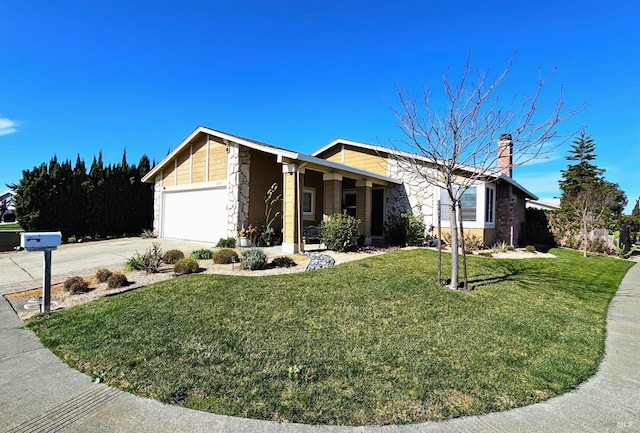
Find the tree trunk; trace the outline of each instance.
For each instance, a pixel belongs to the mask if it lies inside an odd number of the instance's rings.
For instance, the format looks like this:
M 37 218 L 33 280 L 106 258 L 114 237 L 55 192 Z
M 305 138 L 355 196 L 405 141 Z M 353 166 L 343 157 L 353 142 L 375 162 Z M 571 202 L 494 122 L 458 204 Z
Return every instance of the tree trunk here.
M 437 249 L 438 253 L 437 274 L 437 282 L 438 286 L 442 286 L 442 243 L 441 220 L 441 202 L 439 199 L 437 202 L 437 236 L 438 242 Z
M 587 223 L 583 221 L 583 257 L 587 258 L 588 246 L 588 230 Z
M 459 260 L 459 246 L 457 228 L 457 210 L 456 201 L 451 200 L 449 204 L 450 214 L 451 242 L 451 277 L 450 288 L 457 290 L 458 288 Z
M 464 290 L 469 290 L 468 281 L 467 267 L 466 254 L 466 248 L 464 234 L 463 221 L 461 208 L 461 204 L 459 201 L 458 205 L 458 209 L 459 215 L 458 213 L 460 228 L 460 239 L 462 255 L 463 271 L 463 286 Z

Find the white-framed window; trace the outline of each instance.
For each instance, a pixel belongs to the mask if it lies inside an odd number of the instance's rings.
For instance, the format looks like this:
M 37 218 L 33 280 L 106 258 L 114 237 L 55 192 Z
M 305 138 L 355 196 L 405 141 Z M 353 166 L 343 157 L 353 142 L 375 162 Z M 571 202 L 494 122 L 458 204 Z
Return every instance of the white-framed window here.
M 495 223 L 495 189 L 490 186 L 485 186 L 485 223 Z
M 463 193 L 460 200 L 462 220 L 468 222 L 476 222 L 477 196 L 477 190 L 476 186 L 471 186 Z M 445 189 L 441 189 L 441 215 L 442 221 L 449 221 L 450 217 L 450 201 L 448 193 Z
M 315 188 L 305 187 L 302 193 L 302 209 L 303 219 L 315 219 L 315 192 L 316 194 Z

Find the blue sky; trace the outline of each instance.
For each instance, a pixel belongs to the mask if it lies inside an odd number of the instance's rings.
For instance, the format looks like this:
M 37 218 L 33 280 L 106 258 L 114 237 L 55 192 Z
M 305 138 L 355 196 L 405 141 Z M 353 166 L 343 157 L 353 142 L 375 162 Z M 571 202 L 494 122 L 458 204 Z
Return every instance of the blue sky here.
M 130 162 L 136 162 L 144 152 L 158 162 L 199 124 L 291 149 L 309 153 L 338 137 L 378 144 L 402 137 L 388 104 L 396 104 L 395 85 L 404 85 L 415 92 L 428 85 L 439 92 L 445 70 L 459 71 L 471 52 L 473 66 L 499 73 L 516 50 L 517 54 L 503 91 L 506 99 L 534 89 L 540 67 L 544 74 L 558 68 L 543 94 L 542 105 L 551 108 L 563 85 L 565 104 L 569 109 L 585 105 L 585 110 L 558 126 L 565 135 L 585 125 L 597 144 L 597 165 L 606 169 L 605 178 L 620 185 L 629 198 L 628 211 L 640 194 L 638 175 L 640 159 L 640 4 L 637 0 L 583 1 L 342 1 L 306 2 L 302 1 L 234 2 L 183 0 L 179 2 L 120 0 L 104 2 L 26 0 L 0 3 L 0 189 L 19 180 L 23 169 L 30 169 L 56 154 L 58 158 L 75 160 L 77 153 L 88 162 L 102 150 L 105 162 L 117 163 L 125 148 Z M 570 140 L 543 161 L 518 168 L 513 175 L 518 182 L 542 198 L 557 196 L 560 170 L 566 167 Z

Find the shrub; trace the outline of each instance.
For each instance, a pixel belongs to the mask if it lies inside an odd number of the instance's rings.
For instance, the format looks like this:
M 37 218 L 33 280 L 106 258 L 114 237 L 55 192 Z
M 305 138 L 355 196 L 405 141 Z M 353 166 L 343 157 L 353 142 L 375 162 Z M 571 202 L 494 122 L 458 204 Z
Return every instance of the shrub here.
M 531 245 L 527 245 L 525 249 L 527 252 L 534 253 L 536 252 L 536 250 L 535 246 Z
M 222 238 L 221 237 L 216 246 L 219 248 L 235 248 L 236 246 L 236 239 L 234 238 L 225 238 L 227 239 Z
M 65 290 L 73 294 L 84 293 L 90 291 L 88 283 L 81 277 L 75 276 L 76 277 L 71 277 L 64 281 L 64 286 Z
M 151 248 L 150 246 L 144 254 L 137 253 L 126 262 L 125 266 L 127 270 L 143 270 L 149 273 L 156 273 L 158 272 L 163 260 L 163 252 L 158 243 L 153 243 Z
M 283 257 L 278 257 L 274 259 L 273 258 L 272 264 L 276 267 L 282 267 L 289 268 L 297 265 L 295 261 L 290 257 L 286 256 L 281 256 Z
M 326 246 L 329 250 L 340 251 L 345 251 L 351 245 L 354 238 L 357 238 L 358 232 L 359 220 L 351 216 L 346 211 L 341 214 L 337 213 L 332 215 L 326 220 L 321 223 L 318 228 L 318 232 L 320 239 Z
M 107 280 L 107 286 L 110 288 L 117 288 L 124 287 L 130 284 L 127 278 L 124 274 L 116 272 L 110 275 Z
M 197 260 L 201 260 L 212 259 L 213 257 L 213 251 L 208 249 L 201 249 L 193 251 L 190 255 L 190 257 L 195 259 Z
M 141 236 L 144 239 L 156 238 L 157 236 L 155 232 L 153 230 L 149 229 L 143 229 Z
M 179 260 L 183 258 L 184 258 L 184 253 L 179 250 L 174 249 L 167 251 L 164 255 L 162 261 L 166 264 L 174 264 Z
M 228 264 L 238 262 L 238 254 L 232 249 L 225 248 L 219 250 L 214 253 L 213 258 L 213 262 L 216 264 Z
M 384 228 L 384 233 L 386 244 L 393 246 L 421 246 L 424 244 L 426 227 L 424 223 L 414 216 L 412 212 L 408 210 L 400 214 L 388 213 Z
M 111 271 L 105 268 L 99 268 L 96 272 L 95 276 L 98 282 L 102 283 L 106 282 L 108 278 L 112 275 Z
M 67 238 L 67 243 L 76 243 L 77 241 L 77 240 L 76 236 L 71 236 Z
M 195 258 L 191 257 L 186 257 L 181 259 L 176 262 L 173 269 L 175 273 L 180 274 L 189 274 L 198 272 L 199 268 L 198 262 Z
M 484 245 L 481 237 L 472 233 L 465 232 L 464 238 L 465 246 L 466 250 L 469 251 L 481 249 Z M 447 232 L 443 234 L 443 242 L 447 245 L 451 246 L 451 232 Z M 462 247 L 461 241 L 459 236 L 458 238 L 459 246 Z M 503 243 L 506 249 L 506 243 Z M 495 245 L 493 249 L 496 249 Z
M 267 264 L 267 257 L 263 250 L 259 248 L 252 248 L 242 253 L 242 268 L 248 270 L 255 270 L 264 269 Z

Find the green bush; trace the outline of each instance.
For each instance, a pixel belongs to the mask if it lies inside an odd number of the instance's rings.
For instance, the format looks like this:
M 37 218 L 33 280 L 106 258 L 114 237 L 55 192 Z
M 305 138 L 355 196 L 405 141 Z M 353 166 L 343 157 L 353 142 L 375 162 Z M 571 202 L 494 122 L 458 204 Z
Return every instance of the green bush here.
M 286 256 L 281 256 L 283 257 L 278 257 L 273 259 L 272 264 L 276 267 L 283 267 L 288 268 L 293 267 L 297 265 L 295 261 L 290 257 Z
M 166 264 L 174 264 L 179 260 L 183 258 L 184 258 L 184 254 L 181 250 L 174 249 L 167 251 L 164 255 L 162 261 Z
M 242 253 L 242 268 L 246 270 L 257 270 L 264 269 L 267 264 L 267 257 L 263 250 L 259 248 L 252 248 L 243 252 Z
M 222 238 L 221 237 L 216 246 L 216 247 L 221 248 L 235 248 L 236 246 L 236 239 L 234 238 L 225 238 L 227 239 Z
M 424 246 L 426 225 L 415 217 L 411 211 L 408 210 L 400 214 L 388 213 L 384 228 L 384 233 L 385 241 L 388 245 L 395 246 Z
M 182 274 L 189 274 L 198 272 L 199 268 L 198 262 L 195 258 L 191 257 L 185 257 L 185 258 L 178 260 L 175 264 L 173 269 L 175 273 Z
M 212 259 L 213 257 L 213 251 L 209 249 L 201 249 L 193 251 L 190 255 L 190 257 L 195 259 L 198 260 L 203 260 Z
M 531 245 L 527 245 L 525 249 L 527 252 L 534 253 L 536 252 L 536 250 L 535 246 Z
M 344 212 L 343 214 L 337 213 L 332 215 L 326 220 L 321 223 L 318 228 L 318 232 L 320 239 L 326 246 L 329 250 L 338 251 L 345 251 L 352 243 L 353 239 L 358 237 L 358 227 L 361 221 Z
M 149 273 L 156 273 L 158 272 L 163 260 L 163 253 L 159 243 L 153 243 L 151 247 L 143 254 L 136 253 L 134 256 L 127 260 L 125 267 L 128 270 L 143 270 Z
M 108 278 L 112 275 L 111 271 L 105 268 L 99 268 L 96 272 L 95 276 L 98 282 L 102 283 L 106 282 Z
M 213 262 L 216 264 L 228 264 L 238 262 L 238 254 L 232 249 L 225 248 L 219 250 L 214 253 L 213 258 Z
M 156 238 L 157 236 L 155 232 L 153 230 L 149 229 L 143 229 L 141 236 L 143 239 L 147 239 Z
M 64 281 L 64 286 L 65 290 L 73 294 L 84 293 L 90 291 L 88 283 L 82 278 L 78 276 L 74 276 L 76 277 L 71 277 Z
M 110 288 L 117 288 L 124 287 L 130 284 L 130 283 L 125 275 L 121 273 L 115 272 L 108 277 L 107 282 L 107 286 Z

